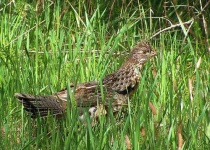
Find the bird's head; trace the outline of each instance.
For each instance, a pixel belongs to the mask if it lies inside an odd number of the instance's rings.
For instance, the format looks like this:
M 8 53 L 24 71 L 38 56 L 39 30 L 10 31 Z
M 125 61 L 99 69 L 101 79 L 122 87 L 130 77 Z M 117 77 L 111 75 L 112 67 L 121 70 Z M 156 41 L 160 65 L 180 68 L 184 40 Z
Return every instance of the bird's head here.
M 132 58 L 130 59 L 134 59 L 138 62 L 141 63 L 145 63 L 147 60 L 156 55 L 156 52 L 152 50 L 152 48 L 149 44 L 148 42 L 142 42 L 138 43 L 135 47 L 133 47 L 130 57 Z

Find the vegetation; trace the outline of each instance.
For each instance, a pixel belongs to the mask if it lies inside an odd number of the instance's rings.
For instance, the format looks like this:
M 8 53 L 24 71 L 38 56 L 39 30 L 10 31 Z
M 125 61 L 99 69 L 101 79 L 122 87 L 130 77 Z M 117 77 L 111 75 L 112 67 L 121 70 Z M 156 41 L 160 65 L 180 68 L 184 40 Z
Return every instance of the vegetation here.
M 73 2 L 67 1 L 48 1 L 38 0 L 38 2 L 24 1 L 3 1 L 0 4 L 0 121 L 1 130 L 0 137 L 0 149 L 111 149 L 209 149 L 210 137 L 210 55 L 209 34 L 210 12 L 208 0 L 198 0 L 194 2 L 187 0 L 180 2 L 176 0 L 166 2 L 162 0 L 158 2 L 142 0 L 134 1 L 107 1 L 91 0 L 87 1 L 81 0 Z M 137 92 L 130 102 L 125 115 L 119 114 L 115 119 L 111 113 L 106 117 L 101 116 L 97 125 L 92 126 L 88 117 L 86 123 L 81 123 L 78 119 L 77 109 L 73 106 L 67 111 L 67 117 L 59 121 L 50 116 L 44 119 L 32 120 L 14 97 L 14 92 L 19 92 L 44 95 L 51 94 L 73 83 L 75 84 L 87 81 L 99 80 L 119 67 L 129 52 L 131 47 L 141 40 L 149 40 L 151 44 L 158 54 L 156 58 L 148 62 L 141 74 L 142 78 Z

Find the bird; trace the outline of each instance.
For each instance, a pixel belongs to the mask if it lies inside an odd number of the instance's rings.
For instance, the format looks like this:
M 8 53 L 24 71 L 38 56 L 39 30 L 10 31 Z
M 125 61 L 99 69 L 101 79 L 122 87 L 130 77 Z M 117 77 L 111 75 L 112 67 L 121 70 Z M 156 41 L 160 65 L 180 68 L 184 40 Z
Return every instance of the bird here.
M 57 117 L 61 116 L 65 116 L 66 111 L 68 106 L 67 104 L 69 95 L 68 91 L 70 91 L 72 95 L 77 107 L 79 111 L 79 119 L 83 121 L 84 119 L 84 109 L 88 110 L 88 112 L 91 118 L 96 118 L 102 114 L 107 114 L 108 109 L 112 106 L 113 113 L 118 112 L 123 106 L 127 106 L 128 99 L 131 99 L 137 88 L 140 81 L 140 73 L 142 70 L 145 63 L 152 57 L 156 56 L 156 52 L 152 48 L 148 42 L 144 41 L 136 44 L 131 50 L 130 54 L 119 69 L 108 75 L 103 78 L 101 82 L 97 81 L 93 81 L 77 84 L 78 86 L 70 85 L 70 90 L 66 88 L 58 92 L 51 95 L 45 96 L 33 95 L 21 93 L 15 93 L 15 96 L 24 107 L 25 110 L 31 114 L 31 118 L 45 117 L 49 114 L 53 115 Z

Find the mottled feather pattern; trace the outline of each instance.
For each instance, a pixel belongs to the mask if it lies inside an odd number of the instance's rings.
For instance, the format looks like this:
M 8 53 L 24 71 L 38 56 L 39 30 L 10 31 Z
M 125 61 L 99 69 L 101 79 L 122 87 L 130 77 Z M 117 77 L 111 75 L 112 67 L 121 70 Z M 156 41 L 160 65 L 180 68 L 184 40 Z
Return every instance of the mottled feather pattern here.
M 107 109 L 111 105 L 113 112 L 119 112 L 120 108 L 127 105 L 128 98 L 131 98 L 136 89 L 137 89 L 140 78 L 140 73 L 142 69 L 145 62 L 152 57 L 157 54 L 151 49 L 150 45 L 146 42 L 141 42 L 136 45 L 131 51 L 131 53 L 120 68 L 114 72 L 104 77 L 102 81 L 102 88 L 99 83 L 100 82 L 94 81 L 78 84 L 75 88 L 74 84 L 70 86 L 70 92 L 72 92 L 74 99 L 79 110 L 83 111 L 83 108 L 89 108 L 89 112 L 91 117 L 95 117 L 100 114 L 101 106 Z M 67 108 L 67 103 L 68 93 L 67 89 L 64 89 L 50 96 L 36 96 L 18 93 L 15 94 L 15 97 L 19 99 L 19 100 L 23 105 L 25 110 L 31 113 L 31 117 L 35 118 L 40 115 L 42 117 L 46 116 L 50 113 L 57 116 L 62 116 L 65 112 Z M 100 89 L 103 88 L 103 96 Z M 81 114 L 80 119 L 85 118 Z M 100 106 L 100 109 L 97 108 Z
M 143 43 L 139 43 L 131 50 L 131 54 L 124 63 L 118 70 L 111 74 L 107 76 L 103 79 L 103 84 L 109 86 L 110 88 L 111 86 L 113 90 L 119 93 L 123 93 L 126 94 L 133 90 L 136 85 L 137 84 L 138 84 L 140 77 L 140 73 L 139 73 L 142 69 L 143 65 L 150 56 L 151 54 L 151 57 L 155 55 L 156 55 L 156 53 L 152 51 L 151 47 L 150 46 L 147 42 L 141 42 Z

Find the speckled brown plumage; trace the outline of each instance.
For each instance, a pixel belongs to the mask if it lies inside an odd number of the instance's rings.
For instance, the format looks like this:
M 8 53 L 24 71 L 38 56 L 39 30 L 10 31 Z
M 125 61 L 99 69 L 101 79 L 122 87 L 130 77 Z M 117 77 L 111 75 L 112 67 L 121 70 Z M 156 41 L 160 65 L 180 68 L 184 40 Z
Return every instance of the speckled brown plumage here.
M 128 97 L 131 98 L 137 87 L 140 79 L 140 75 L 139 73 L 142 69 L 144 63 L 150 58 L 156 55 L 156 54 L 152 49 L 149 44 L 145 42 L 141 42 L 136 45 L 132 50 L 130 55 L 126 60 L 122 66 L 117 70 L 111 74 L 107 75 L 102 81 L 102 85 L 95 81 L 88 82 L 79 84 L 75 87 L 72 85 L 70 90 L 74 96 L 73 96 L 76 104 L 78 108 L 89 108 L 89 110 L 91 117 L 96 117 L 97 107 L 102 105 L 105 108 L 112 106 L 114 112 L 117 112 L 120 107 L 128 104 L 127 103 Z M 31 117 L 35 118 L 39 115 L 43 117 L 48 115 L 49 111 L 54 115 L 58 116 L 62 116 L 65 112 L 67 108 L 67 97 L 68 93 L 66 88 L 50 96 L 38 96 L 16 93 L 15 96 L 23 105 L 25 110 L 31 113 Z M 83 115 L 81 113 L 80 119 L 83 119 Z M 103 92 L 100 90 L 103 89 Z
M 103 80 L 103 84 L 107 86 L 112 88 L 115 91 L 122 94 L 126 94 L 132 92 L 138 84 L 138 83 L 140 79 L 140 75 L 139 73 L 142 69 L 145 62 L 150 58 L 156 55 L 157 54 L 153 51 L 152 50 L 151 46 L 146 42 L 140 42 L 142 43 L 138 43 L 132 50 L 130 55 L 126 60 L 122 66 L 117 70 L 111 74 L 107 75 Z

